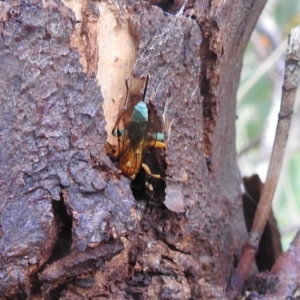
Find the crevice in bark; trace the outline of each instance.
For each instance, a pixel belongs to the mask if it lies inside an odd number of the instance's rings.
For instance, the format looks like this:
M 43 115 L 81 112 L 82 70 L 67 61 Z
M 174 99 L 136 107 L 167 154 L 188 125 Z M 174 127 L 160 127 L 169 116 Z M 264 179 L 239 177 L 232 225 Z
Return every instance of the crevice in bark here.
M 164 11 L 171 14 L 175 14 L 180 10 L 183 5 L 185 5 L 186 0 L 149 0 L 150 4 L 154 5 L 159 7 Z
M 202 40 L 200 48 L 201 65 L 200 86 L 200 92 L 203 97 L 203 110 L 202 114 L 203 118 L 203 153 L 206 158 L 206 162 L 208 170 L 212 172 L 212 167 L 213 163 L 211 159 L 212 151 L 212 135 L 214 131 L 216 125 L 217 117 L 217 107 L 216 98 L 214 94 L 214 91 L 218 82 L 218 74 L 216 71 L 216 67 L 218 59 L 217 53 L 213 49 L 212 45 L 216 36 L 216 32 L 218 32 L 218 27 L 215 21 L 209 20 L 198 22 L 198 24 L 202 33 Z
M 52 208 L 57 228 L 58 228 L 58 235 L 57 240 L 53 247 L 52 253 L 41 269 L 38 271 L 41 272 L 45 266 L 49 265 L 67 255 L 70 253 L 72 242 L 72 216 L 68 215 L 67 208 L 64 201 L 64 191 L 62 190 L 59 201 L 52 200 Z M 36 272 L 31 278 L 31 282 L 32 286 L 31 293 L 35 295 L 42 293 L 41 288 L 42 284 L 38 278 L 38 274 Z M 56 290 L 56 294 L 60 290 L 59 286 Z M 54 297 L 53 299 L 58 299 Z
M 48 265 L 55 261 L 65 256 L 70 252 L 72 241 L 72 217 L 68 214 L 66 205 L 64 201 L 64 192 L 63 190 L 60 196 L 61 197 L 60 201 L 52 201 L 52 206 L 54 215 L 59 232 L 57 241 L 54 246 L 53 251 L 51 256 L 47 262 Z
M 18 280 L 19 288 L 20 292 L 17 297 L 19 297 L 17 298 L 21 300 L 25 299 L 23 300 L 27 299 L 27 296 L 25 292 L 22 287 L 22 285 L 20 281 L 20 279 Z
M 266 271 L 266 270 L 270 271 L 278 258 L 282 255 L 282 250 L 280 240 L 280 234 L 277 225 L 277 223 L 272 210 L 271 211 L 269 217 L 261 238 L 259 245 L 258 251 L 255 258 L 256 264 L 259 272 Z M 248 232 L 250 232 L 254 217 L 264 184 L 260 180 L 259 175 L 253 175 L 250 177 L 244 177 L 243 181 L 245 189 L 242 200 L 243 200 L 243 205 L 245 221 Z
M 65 289 L 66 287 L 66 283 L 63 284 L 55 288 L 49 292 L 49 298 L 52 300 L 56 299 L 60 299 L 62 293 Z

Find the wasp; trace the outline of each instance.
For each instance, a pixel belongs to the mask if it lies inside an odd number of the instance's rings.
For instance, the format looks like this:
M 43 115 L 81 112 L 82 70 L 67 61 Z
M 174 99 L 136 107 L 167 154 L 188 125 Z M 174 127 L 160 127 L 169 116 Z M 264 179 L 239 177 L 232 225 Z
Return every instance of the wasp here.
M 146 76 L 143 94 L 138 96 L 131 94 L 129 89 L 128 80 L 125 81 L 127 92 L 124 106 L 120 111 L 112 131 L 112 134 L 118 138 L 118 144 L 117 148 L 112 155 L 123 175 L 133 180 L 142 167 L 146 172 L 146 173 L 155 178 L 161 178 L 161 175 L 157 174 L 152 174 L 150 169 L 146 163 L 144 162 L 148 152 L 152 148 L 165 148 L 165 134 L 158 132 L 157 119 L 156 112 L 153 105 L 150 100 L 147 104 L 145 101 L 149 77 L 150 76 Z

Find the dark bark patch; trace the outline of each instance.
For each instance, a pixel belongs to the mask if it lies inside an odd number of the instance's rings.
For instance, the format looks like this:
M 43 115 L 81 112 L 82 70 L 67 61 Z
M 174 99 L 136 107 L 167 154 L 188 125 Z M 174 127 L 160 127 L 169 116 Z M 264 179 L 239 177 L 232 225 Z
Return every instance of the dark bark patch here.
M 153 5 L 160 7 L 163 11 L 174 14 L 178 12 L 185 4 L 186 1 L 184 0 L 149 0 L 149 2 Z
M 206 158 L 210 158 L 212 155 L 212 136 L 217 122 L 218 114 L 218 105 L 216 99 L 216 91 L 219 80 L 218 65 L 220 62 L 220 55 L 214 47 L 214 44 L 219 33 L 219 29 L 215 20 L 206 20 L 198 21 L 198 23 L 202 33 L 202 41 L 200 49 L 200 55 L 202 62 L 201 66 L 200 85 L 200 92 L 203 97 L 203 153 Z M 213 167 L 213 161 L 209 159 L 209 164 L 207 161 L 207 167 L 210 172 Z
M 271 211 L 265 228 L 260 241 L 258 251 L 255 258 L 256 263 L 259 271 L 270 271 L 274 264 L 276 260 L 282 253 L 282 249 L 280 241 L 280 234 L 277 225 L 276 220 L 274 216 L 273 211 Z M 250 177 L 244 177 L 243 180 L 246 192 L 243 195 L 243 204 L 245 220 L 248 232 L 250 232 L 253 221 L 254 216 L 261 194 L 263 188 L 263 184 L 258 176 L 259 175 L 254 175 Z

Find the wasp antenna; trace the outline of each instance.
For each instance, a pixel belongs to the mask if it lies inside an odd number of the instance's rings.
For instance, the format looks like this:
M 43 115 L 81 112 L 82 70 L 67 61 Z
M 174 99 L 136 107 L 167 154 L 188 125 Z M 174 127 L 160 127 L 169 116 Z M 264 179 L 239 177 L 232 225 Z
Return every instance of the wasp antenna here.
M 166 143 L 168 143 L 170 138 L 171 132 L 171 128 L 175 120 L 174 118 L 170 121 L 167 115 L 168 111 L 168 107 L 171 97 L 171 92 L 169 92 L 168 96 L 165 103 L 164 111 L 163 115 L 163 119 L 165 130 L 165 135 L 167 139 Z
M 126 109 L 129 97 L 129 87 L 128 83 L 129 79 L 127 79 L 129 78 L 125 79 L 126 91 L 126 97 L 124 105 L 124 109 Z
M 149 76 L 150 75 L 147 75 L 146 80 L 145 86 L 143 94 L 143 102 L 145 102 L 146 93 L 148 84 Z
M 171 92 L 169 92 L 168 96 L 165 103 L 163 115 L 163 120 L 165 124 L 168 123 L 168 119 L 167 115 L 169 100 L 170 102 Z
M 168 130 L 166 136 L 167 134 L 167 139 L 166 143 L 168 144 L 171 136 L 171 132 L 172 126 L 175 120 L 175 118 L 174 118 L 169 122 L 168 120 Z

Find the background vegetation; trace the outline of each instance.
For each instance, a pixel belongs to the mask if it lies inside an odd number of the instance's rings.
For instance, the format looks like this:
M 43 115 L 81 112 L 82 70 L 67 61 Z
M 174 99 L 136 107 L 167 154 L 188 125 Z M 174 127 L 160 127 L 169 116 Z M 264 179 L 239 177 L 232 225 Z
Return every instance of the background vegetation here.
M 281 90 L 284 71 L 284 62 L 288 35 L 292 27 L 300 25 L 300 0 L 283 1 L 277 0 L 269 0 L 251 38 L 244 59 L 244 64 L 238 96 L 237 111 L 238 118 L 236 123 L 237 133 L 237 146 L 239 167 L 243 176 L 250 176 L 256 172 L 260 177 L 264 183 L 265 180 L 275 133 L 281 97 Z M 273 208 L 282 237 L 282 243 L 285 251 L 300 227 L 300 126 L 300 95 L 298 91 L 286 155 L 280 181 L 274 199 Z

